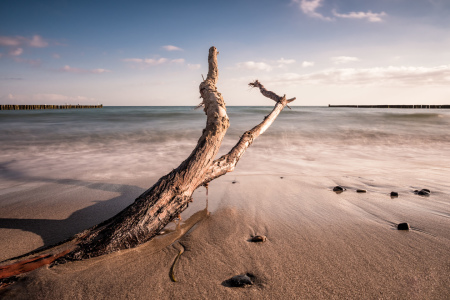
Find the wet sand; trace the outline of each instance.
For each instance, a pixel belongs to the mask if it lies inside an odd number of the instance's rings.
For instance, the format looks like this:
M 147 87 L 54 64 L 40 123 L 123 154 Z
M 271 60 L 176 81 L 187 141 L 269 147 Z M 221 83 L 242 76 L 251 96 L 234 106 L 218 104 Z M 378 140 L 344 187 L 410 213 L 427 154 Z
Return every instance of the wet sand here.
M 270 169 L 275 172 L 269 175 L 249 166 L 255 163 L 248 159 L 238 167 L 253 172 L 237 171 L 214 181 L 210 184 L 207 208 L 205 191 L 202 187 L 194 193 L 194 202 L 183 214 L 182 223 L 169 225 L 165 234 L 137 248 L 94 259 L 49 268 L 44 267 L 29 273 L 17 283 L 2 291 L 2 297 L 15 299 L 247 299 L 341 299 L 345 298 L 380 299 L 445 299 L 450 293 L 450 187 L 428 172 L 423 178 L 411 172 L 393 179 L 381 174 L 365 174 L 363 178 L 354 172 L 346 172 L 340 176 L 332 172 L 327 176 L 312 172 L 306 175 L 280 165 Z M 114 214 L 128 204 L 157 178 L 112 183 L 69 181 L 38 183 L 31 182 L 1 190 L 0 231 L 0 259 L 3 260 L 64 239 Z M 223 283 L 232 276 L 249 272 L 255 276 L 255 285 L 245 288 L 230 288 Z M 185 249 L 173 271 L 177 282 L 172 282 L 169 276 L 170 268 L 181 247 Z M 427 188 L 432 191 L 430 198 L 414 195 L 413 189 Z M 268 236 L 265 243 L 252 243 L 247 240 L 254 234 Z M 412 228 L 408 231 L 398 231 L 395 224 L 407 221 Z M 338 195 L 331 190 L 337 184 L 348 189 Z M 400 197 L 393 199 L 389 196 L 390 191 L 397 191 Z M 368 190 L 363 194 L 355 193 L 358 188 Z

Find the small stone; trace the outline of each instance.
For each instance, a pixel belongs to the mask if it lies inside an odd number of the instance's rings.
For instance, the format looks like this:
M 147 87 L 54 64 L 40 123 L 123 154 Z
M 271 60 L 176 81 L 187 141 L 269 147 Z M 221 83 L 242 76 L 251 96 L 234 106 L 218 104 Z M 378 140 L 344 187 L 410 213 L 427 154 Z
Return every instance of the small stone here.
M 363 189 L 357 189 L 356 192 L 359 193 L 366 193 L 367 191 Z
M 256 235 L 257 236 L 252 236 L 252 239 L 251 237 L 250 242 L 264 242 L 268 239 L 267 238 L 266 236 Z
M 333 189 L 334 192 L 339 193 L 340 193 L 346 190 L 344 187 L 339 186 L 335 186 Z
M 285 177 L 280 177 L 280 179 L 283 179 Z
M 234 184 L 238 181 L 232 181 L 232 184 Z
M 397 225 L 397 229 L 400 230 L 409 230 L 410 228 L 409 224 L 407 223 L 401 223 Z
M 390 194 L 391 197 L 394 198 L 399 196 L 397 192 L 393 192 L 393 190 Z
M 239 275 L 233 276 L 233 277 L 225 281 L 225 284 L 230 287 L 245 287 L 254 284 L 252 280 L 248 275 L 249 274 L 241 274 Z
M 423 189 L 419 191 L 417 190 L 414 191 L 415 194 L 423 196 L 429 196 L 431 192 L 429 189 Z

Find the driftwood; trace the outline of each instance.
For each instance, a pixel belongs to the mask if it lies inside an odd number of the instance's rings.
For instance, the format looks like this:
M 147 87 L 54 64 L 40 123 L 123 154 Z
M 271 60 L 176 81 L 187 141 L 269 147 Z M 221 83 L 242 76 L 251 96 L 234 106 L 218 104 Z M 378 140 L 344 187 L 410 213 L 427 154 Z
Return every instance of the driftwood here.
M 216 85 L 218 78 L 217 48 L 213 47 L 209 49 L 207 78 L 200 84 L 200 92 L 207 118 L 206 126 L 195 148 L 187 159 L 180 164 L 177 168 L 161 178 L 149 189 L 142 194 L 130 205 L 115 216 L 97 225 L 78 234 L 66 241 L 36 253 L 30 259 L 30 253 L 21 257 L 26 260 L 19 261 L 14 259 L 15 263 L 0 268 L 0 279 L 4 279 L 30 270 L 23 265 L 35 264 L 33 269 L 46 264 L 57 264 L 100 256 L 124 249 L 132 248 L 148 241 L 184 210 L 192 200 L 192 194 L 199 186 L 207 186 L 210 181 L 233 170 L 245 151 L 260 134 L 264 133 L 287 104 L 296 98 L 286 100 L 285 96 L 281 97 L 272 92 L 268 91 L 257 81 L 250 83 L 250 86 L 259 88 L 262 94 L 276 102 L 274 109 L 263 121 L 252 129 L 244 133 L 236 145 L 226 155 L 214 160 L 222 141 L 229 126 L 229 122 L 224 101 L 221 94 L 217 90 Z

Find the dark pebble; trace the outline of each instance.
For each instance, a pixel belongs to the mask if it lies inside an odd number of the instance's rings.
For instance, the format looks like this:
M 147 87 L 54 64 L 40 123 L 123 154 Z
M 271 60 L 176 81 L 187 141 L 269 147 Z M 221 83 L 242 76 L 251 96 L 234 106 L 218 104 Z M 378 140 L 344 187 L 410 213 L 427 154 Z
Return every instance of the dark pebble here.
M 253 236 L 250 240 L 250 242 L 265 242 L 267 240 L 266 236 L 256 235 L 257 236 Z
M 355 192 L 360 193 L 366 193 L 366 190 L 362 189 L 357 189 L 357 191 Z
M 338 192 L 339 193 L 345 191 L 345 188 L 340 186 L 335 186 L 333 189 L 334 192 Z
M 225 285 L 231 287 L 245 287 L 254 284 L 252 280 L 249 275 L 250 274 L 242 274 L 240 275 L 236 275 L 229 279 L 224 282 Z
M 397 229 L 400 230 L 409 230 L 410 228 L 409 224 L 407 223 L 401 223 L 397 225 Z
M 280 177 L 280 179 L 283 179 L 285 177 Z
M 237 181 L 232 181 L 232 184 L 235 184 L 236 182 Z
M 415 194 L 423 196 L 429 196 L 431 192 L 429 189 L 423 189 L 419 191 L 417 190 L 414 191 Z
M 391 192 L 390 195 L 392 197 L 398 197 L 399 196 L 397 192 Z

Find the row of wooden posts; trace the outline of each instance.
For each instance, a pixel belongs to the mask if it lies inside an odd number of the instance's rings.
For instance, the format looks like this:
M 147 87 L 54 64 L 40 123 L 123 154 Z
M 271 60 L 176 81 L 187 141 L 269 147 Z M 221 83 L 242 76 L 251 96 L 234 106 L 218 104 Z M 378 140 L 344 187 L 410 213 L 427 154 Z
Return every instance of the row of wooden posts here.
M 68 104 L 62 105 L 45 105 L 47 104 L 41 105 L 22 105 L 6 104 L 4 105 L 0 105 L 0 110 L 30 110 L 51 109 L 76 109 L 97 108 L 103 108 L 103 104 L 97 105 L 79 105 L 81 104 L 75 105 Z
M 450 109 L 450 105 L 329 105 L 329 107 L 340 107 L 361 108 L 402 108 L 421 109 Z

